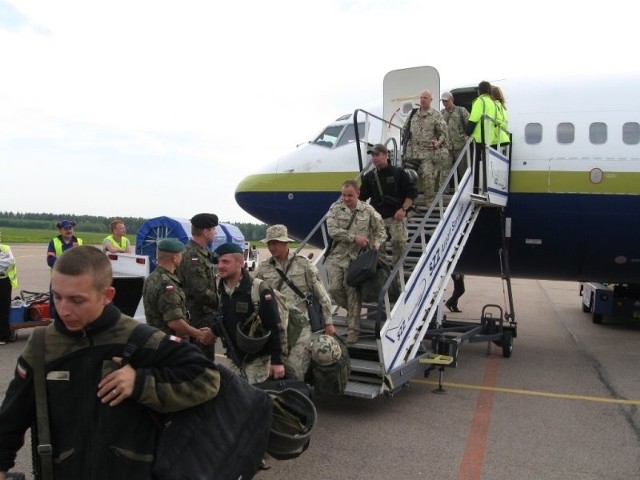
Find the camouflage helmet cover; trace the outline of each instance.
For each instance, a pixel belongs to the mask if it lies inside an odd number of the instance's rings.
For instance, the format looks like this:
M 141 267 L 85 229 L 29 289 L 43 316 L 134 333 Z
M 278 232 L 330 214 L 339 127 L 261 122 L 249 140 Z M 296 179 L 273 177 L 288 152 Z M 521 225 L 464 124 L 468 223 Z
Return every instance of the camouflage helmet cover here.
M 313 361 L 319 365 L 326 366 L 333 364 L 341 358 L 342 352 L 340 345 L 336 339 L 329 335 L 321 335 L 313 342 L 311 355 Z

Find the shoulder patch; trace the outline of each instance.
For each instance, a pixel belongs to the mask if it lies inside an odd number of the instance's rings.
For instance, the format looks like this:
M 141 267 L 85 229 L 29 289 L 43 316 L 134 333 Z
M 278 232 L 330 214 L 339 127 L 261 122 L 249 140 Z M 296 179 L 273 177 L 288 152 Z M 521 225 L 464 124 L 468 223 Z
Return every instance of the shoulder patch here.
M 175 343 L 180 343 L 182 342 L 182 338 L 173 335 L 169 335 L 168 337 L 170 341 L 177 342 Z
M 199 258 L 196 256 L 192 256 L 191 259 L 191 263 L 199 263 Z
M 16 366 L 16 372 L 15 370 L 16 375 L 23 379 L 23 380 L 26 379 L 27 375 L 27 372 L 25 368 L 18 362 Z
M 264 299 L 267 301 L 271 301 L 273 297 L 272 296 L 270 293 L 266 293 L 264 296 Z
M 168 292 L 173 292 L 175 289 L 176 288 L 172 285 L 166 285 L 165 287 L 165 291 Z

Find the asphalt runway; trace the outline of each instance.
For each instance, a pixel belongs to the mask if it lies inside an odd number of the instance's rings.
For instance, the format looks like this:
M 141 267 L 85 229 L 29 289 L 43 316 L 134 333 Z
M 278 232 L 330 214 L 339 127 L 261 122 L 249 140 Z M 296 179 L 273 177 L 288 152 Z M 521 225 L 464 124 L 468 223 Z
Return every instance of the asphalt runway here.
M 271 468 L 255 477 L 265 480 L 274 479 L 484 479 L 640 479 L 640 324 L 605 317 L 603 325 L 594 325 L 589 315 L 581 312 L 578 283 L 513 279 L 513 291 L 518 332 L 511 358 L 503 359 L 501 350 L 493 345 L 488 356 L 486 344 L 464 344 L 461 349 L 458 368 L 444 371 L 446 394 L 432 393 L 438 382 L 435 372 L 428 378 L 417 378 L 395 396 L 368 400 L 346 397 L 314 397 L 319 419 L 308 450 L 295 460 L 270 461 Z M 482 306 L 489 303 L 503 304 L 504 294 L 500 278 L 466 277 L 466 292 L 458 305 L 464 311 L 453 318 L 479 319 Z M 22 290 L 47 291 L 49 274 L 45 259 L 46 245 L 14 245 Z M 14 371 L 15 361 L 26 342 L 29 330 L 22 330 L 16 342 L 0 347 L 0 392 L 4 394 Z M 16 471 L 30 472 L 30 450 L 27 445 L 19 454 Z

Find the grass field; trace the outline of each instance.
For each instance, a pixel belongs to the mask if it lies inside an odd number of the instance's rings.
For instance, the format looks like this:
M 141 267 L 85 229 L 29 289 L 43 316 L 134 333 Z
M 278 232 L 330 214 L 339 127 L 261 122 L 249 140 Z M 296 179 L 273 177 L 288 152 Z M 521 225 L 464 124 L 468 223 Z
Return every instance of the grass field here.
M 49 230 L 27 229 L 3 227 L 0 231 L 1 233 L 0 242 L 7 244 L 22 243 L 47 243 L 58 234 L 58 230 Z M 101 244 L 103 240 L 109 233 L 92 233 L 75 232 L 76 237 L 81 238 L 85 244 Z M 135 235 L 127 235 L 132 243 L 135 241 Z

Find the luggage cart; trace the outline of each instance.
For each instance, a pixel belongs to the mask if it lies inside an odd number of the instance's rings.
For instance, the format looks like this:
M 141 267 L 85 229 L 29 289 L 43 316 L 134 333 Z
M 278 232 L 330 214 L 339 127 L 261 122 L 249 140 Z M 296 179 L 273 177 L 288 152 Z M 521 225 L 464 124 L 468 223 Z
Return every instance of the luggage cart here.
M 19 306 L 12 306 L 9 319 L 10 335 L 9 341 L 16 341 L 18 337 L 18 330 L 22 329 L 48 325 L 53 320 L 50 318 L 49 305 L 50 298 L 48 292 L 39 292 L 21 291 L 19 299 L 21 301 Z

